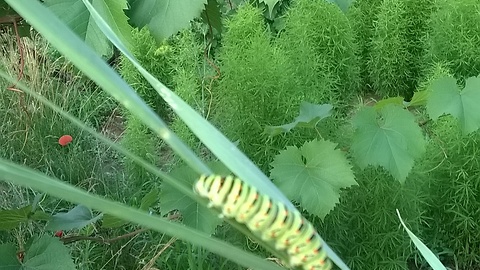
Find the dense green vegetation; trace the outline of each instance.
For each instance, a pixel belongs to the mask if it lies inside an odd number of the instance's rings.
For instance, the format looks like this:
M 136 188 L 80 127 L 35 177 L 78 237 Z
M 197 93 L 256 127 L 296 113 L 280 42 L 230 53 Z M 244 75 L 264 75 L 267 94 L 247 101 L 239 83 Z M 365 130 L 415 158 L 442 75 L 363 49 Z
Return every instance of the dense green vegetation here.
M 479 132 L 480 73 L 480 5 L 477 0 L 356 0 L 347 12 L 324 0 L 279 1 L 271 13 L 261 9 L 266 3 L 242 3 L 236 7 L 220 0 L 219 14 L 224 28 L 196 20 L 185 29 L 161 41 L 146 28 L 132 30 L 130 48 L 140 64 L 219 129 L 267 175 L 272 179 L 314 225 L 329 245 L 351 269 L 427 269 L 427 264 L 401 226 L 395 210 L 399 210 L 408 227 L 451 269 L 475 269 L 480 267 L 479 227 L 480 189 Z M 21 91 L 5 90 L 10 84 L 2 79 L 0 101 L 0 157 L 19 163 L 99 195 L 187 224 L 196 218 L 206 223 L 196 227 L 265 258 L 271 255 L 264 248 L 227 224 L 216 227 L 219 220 L 198 209 L 186 210 L 191 202 L 172 191 L 160 178 L 101 143 L 42 103 Z M 124 109 L 49 46 L 43 38 L 35 34 L 31 39 L 24 38 L 23 81 L 30 87 L 85 123 L 161 169 L 182 178 L 195 177 L 193 171 L 132 112 Z M 67 244 L 77 269 L 244 269 L 224 258 L 187 242 L 172 240 L 166 236 L 105 215 L 102 221 L 64 230 L 62 241 Z M 217 160 L 143 77 L 126 57 L 121 57 L 117 71 L 190 148 L 205 161 Z M 21 248 L 28 239 L 41 234 L 54 235 L 43 220 L 6 228 L 0 220 L 0 244 L 15 243 Z M 31 204 L 38 192 L 0 181 L 0 209 L 17 209 Z M 1 33 L 2 52 L 0 63 L 15 78 L 20 70 L 16 43 L 13 32 Z M 43 212 L 53 215 L 74 208 L 70 203 L 46 195 L 39 204 Z M 289 186 L 281 175 L 294 175 L 300 166 L 305 179 L 291 179 L 303 189 Z M 73 142 L 63 148 L 57 139 L 66 133 L 73 136 Z M 334 110 L 320 113 L 313 104 L 331 104 Z M 68 242 L 73 236 L 80 236 L 80 241 Z M 324 183 L 329 190 L 315 189 Z M 288 129 L 277 128 L 292 122 Z M 330 150 L 316 150 L 318 145 Z

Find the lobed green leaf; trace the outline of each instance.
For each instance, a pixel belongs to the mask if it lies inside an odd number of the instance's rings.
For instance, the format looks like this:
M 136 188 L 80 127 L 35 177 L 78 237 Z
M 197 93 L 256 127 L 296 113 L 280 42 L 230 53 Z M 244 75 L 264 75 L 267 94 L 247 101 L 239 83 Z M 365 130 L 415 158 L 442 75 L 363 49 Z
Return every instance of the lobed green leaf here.
M 300 149 L 293 146 L 288 147 L 278 155 L 272 163 L 271 177 L 282 191 L 292 200 L 298 201 L 303 208 L 323 219 L 335 206 L 339 202 L 340 190 L 357 184 L 350 165 L 344 154 L 339 150 L 335 148 L 337 144 L 327 141 L 320 141 L 314 140 L 304 144 Z
M 403 183 L 414 164 L 414 160 L 422 155 L 425 151 L 425 141 L 420 128 L 415 122 L 414 116 L 409 112 L 395 105 L 387 105 L 378 111 L 371 107 L 365 107 L 359 111 L 353 120 L 353 124 L 356 129 L 352 146 L 353 153 L 360 167 L 364 168 L 368 165 L 381 166 L 391 173 L 396 179 Z

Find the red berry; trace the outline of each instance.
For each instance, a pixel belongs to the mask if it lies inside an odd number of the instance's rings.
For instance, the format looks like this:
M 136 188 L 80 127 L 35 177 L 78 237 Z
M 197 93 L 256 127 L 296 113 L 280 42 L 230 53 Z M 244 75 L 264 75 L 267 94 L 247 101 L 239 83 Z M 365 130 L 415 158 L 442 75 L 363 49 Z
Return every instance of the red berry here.
M 68 135 L 64 135 L 59 138 L 58 142 L 61 146 L 65 146 L 70 143 L 73 140 L 72 136 Z

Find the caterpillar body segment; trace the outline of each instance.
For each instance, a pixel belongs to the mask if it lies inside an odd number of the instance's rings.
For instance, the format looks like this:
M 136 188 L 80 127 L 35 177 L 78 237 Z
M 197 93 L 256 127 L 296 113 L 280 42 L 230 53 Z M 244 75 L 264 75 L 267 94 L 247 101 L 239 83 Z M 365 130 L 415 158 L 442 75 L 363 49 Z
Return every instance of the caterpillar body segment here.
M 269 196 L 259 193 L 256 188 L 247 184 L 238 178 L 231 176 L 224 177 L 215 175 L 205 176 L 199 178 L 194 186 L 195 192 L 210 201 L 208 205 L 222 212 L 221 217 L 226 217 L 244 225 L 254 234 L 264 241 L 264 245 L 282 252 L 288 256 L 287 264 L 291 267 L 300 267 L 305 270 L 328 270 L 332 269 L 332 264 L 322 246 L 323 244 L 321 238 L 312 225 L 297 211 L 289 211 L 283 203 L 272 200 Z

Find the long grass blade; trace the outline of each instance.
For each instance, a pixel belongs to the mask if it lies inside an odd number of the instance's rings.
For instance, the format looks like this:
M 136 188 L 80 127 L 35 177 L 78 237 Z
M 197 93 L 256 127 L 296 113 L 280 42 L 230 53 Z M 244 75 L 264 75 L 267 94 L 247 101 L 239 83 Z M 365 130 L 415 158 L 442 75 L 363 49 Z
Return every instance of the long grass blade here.
M 396 211 L 402 225 L 406 231 L 410 238 L 422 255 L 427 261 L 432 268 L 434 270 L 446 270 L 446 268 L 435 255 L 415 234 L 408 229 L 403 220 L 397 208 Z
M 56 179 L 50 177 L 26 167 L 14 163 L 0 157 L 0 171 L 1 179 L 19 185 L 29 187 L 65 200 L 84 205 L 92 209 L 95 209 L 115 216 L 124 220 L 129 221 L 166 234 L 202 247 L 227 258 L 237 263 L 246 267 L 252 267 L 256 269 L 265 269 L 278 270 L 282 268 L 220 240 L 214 238 L 209 235 L 187 227 L 177 223 L 171 222 L 163 218 L 152 216 L 147 213 L 101 197 L 92 194 Z

